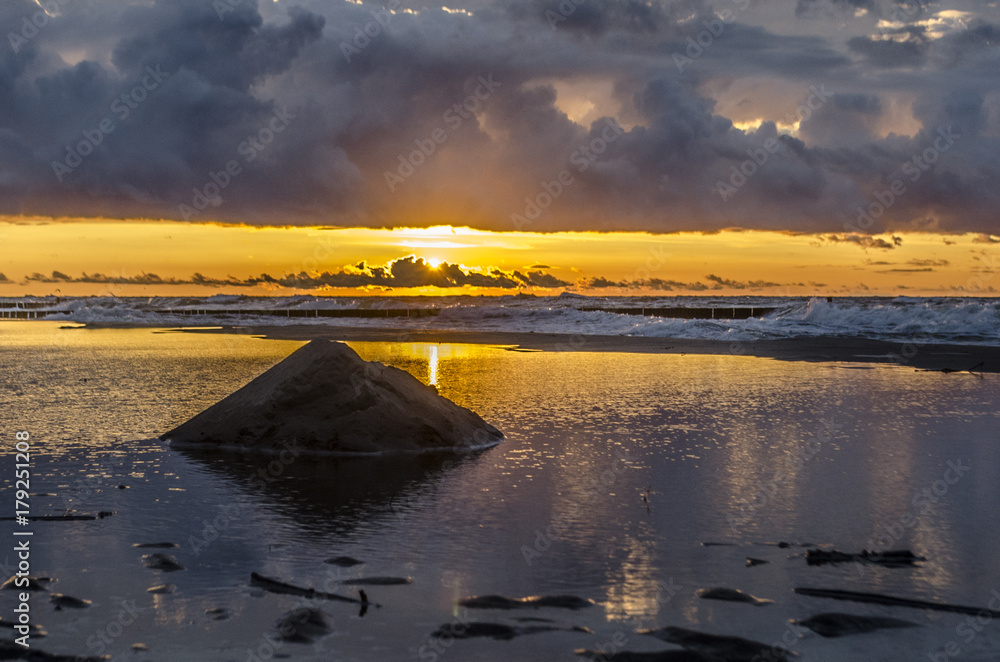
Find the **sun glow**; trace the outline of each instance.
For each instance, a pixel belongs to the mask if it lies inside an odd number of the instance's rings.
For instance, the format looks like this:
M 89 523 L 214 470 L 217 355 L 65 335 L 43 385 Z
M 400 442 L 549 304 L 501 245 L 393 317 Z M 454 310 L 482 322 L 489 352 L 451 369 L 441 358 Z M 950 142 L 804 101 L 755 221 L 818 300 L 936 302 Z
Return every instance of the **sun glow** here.
M 744 294 L 813 296 L 822 294 L 935 295 L 950 294 L 995 295 L 998 239 L 989 235 L 914 233 L 857 236 L 733 230 L 710 234 L 688 232 L 660 235 L 641 233 L 569 233 L 491 232 L 462 227 L 376 229 L 315 227 L 254 227 L 139 220 L 59 219 L 63 232 L 53 233 L 54 219 L 0 217 L 0 274 L 0 296 L 49 295 L 181 296 L 215 294 L 280 295 L 305 294 L 340 295 L 395 294 L 510 294 L 525 288 L 538 294 L 557 294 L 565 289 L 582 294 L 643 294 L 671 292 L 682 296 Z M 414 250 L 403 242 L 449 245 Z

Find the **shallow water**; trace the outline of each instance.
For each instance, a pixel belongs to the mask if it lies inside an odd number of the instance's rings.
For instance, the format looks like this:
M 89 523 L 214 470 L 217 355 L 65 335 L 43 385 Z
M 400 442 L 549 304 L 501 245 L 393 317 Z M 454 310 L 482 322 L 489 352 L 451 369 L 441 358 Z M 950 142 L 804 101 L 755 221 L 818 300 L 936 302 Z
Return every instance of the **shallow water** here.
M 0 322 L 0 400 L 5 509 L 13 511 L 13 431 L 31 431 L 33 481 L 31 502 L 32 514 L 113 511 L 116 515 L 93 522 L 32 522 L 31 573 L 57 577 L 52 590 L 95 601 L 90 609 L 56 611 L 38 595 L 32 599 L 32 619 L 50 633 L 32 644 L 49 652 L 111 654 L 114 659 L 245 660 L 286 654 L 301 660 L 575 660 L 574 648 L 596 648 L 624 635 L 629 650 L 663 650 L 670 646 L 632 633 L 636 627 L 684 626 L 772 643 L 785 638 L 804 660 L 920 660 L 954 642 L 960 653 L 941 659 L 988 660 L 1000 658 L 1000 624 L 967 625 L 965 616 L 808 598 L 790 592 L 796 586 L 850 589 L 985 607 L 1000 586 L 1000 521 L 999 376 L 945 375 L 895 366 L 801 363 L 737 356 L 515 352 L 488 346 L 350 343 L 363 357 L 403 367 L 506 432 L 504 444 L 474 455 L 371 460 L 210 455 L 172 452 L 154 438 L 228 394 L 300 345 L 236 335 L 190 334 L 143 329 L 60 329 L 56 322 Z M 596 633 L 543 633 L 514 639 L 437 642 L 429 636 L 441 624 L 464 618 L 507 622 L 515 614 L 458 610 L 453 603 L 461 596 L 492 593 L 514 596 L 563 592 L 594 599 L 598 606 L 578 613 L 548 609 L 525 613 L 590 627 Z M 357 594 L 343 579 L 381 575 L 411 576 L 412 585 L 366 587 L 369 597 L 384 605 L 361 616 L 352 604 L 321 603 L 335 632 L 313 644 L 271 644 L 267 632 L 300 598 L 262 593 L 248 585 L 251 571 L 347 595 Z M 910 548 L 929 560 L 918 568 L 807 567 L 799 549 L 760 545 L 778 541 L 830 544 L 841 550 Z M 892 616 L 920 623 L 922 627 L 827 640 L 785 622 L 825 611 Z M 692 592 L 710 586 L 734 587 L 777 602 L 769 608 L 700 600 Z M 146 569 L 140 557 L 155 550 L 174 554 L 187 568 L 170 574 Z M 367 561 L 344 570 L 321 561 L 342 554 Z M 178 542 L 176 550 L 133 549 L 133 542 Z M 152 596 L 145 589 L 166 582 L 178 585 L 174 594 Z M 16 600 L 4 591 L 0 611 L 9 620 Z M 744 568 L 746 555 L 769 560 L 768 565 Z M 229 618 L 214 621 L 204 611 L 224 607 Z M 13 523 L 0 521 L 0 536 L 10 542 Z M 128 650 L 137 641 L 151 648 L 141 655 Z M 4 552 L 7 576 L 16 560 Z M 702 547 L 705 541 L 738 544 Z

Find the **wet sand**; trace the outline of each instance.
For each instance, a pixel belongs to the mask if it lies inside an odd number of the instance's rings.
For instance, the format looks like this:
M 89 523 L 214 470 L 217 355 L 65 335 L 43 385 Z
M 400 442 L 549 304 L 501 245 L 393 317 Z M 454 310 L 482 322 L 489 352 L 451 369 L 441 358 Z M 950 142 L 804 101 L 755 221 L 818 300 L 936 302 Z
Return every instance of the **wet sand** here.
M 693 638 L 678 628 L 761 642 L 785 642 L 809 662 L 920 660 L 962 648 L 958 659 L 996 659 L 1000 643 L 989 629 L 967 642 L 968 614 L 833 599 L 870 593 L 908 600 L 988 608 L 1000 581 L 1000 528 L 991 525 L 991 504 L 1000 501 L 1000 450 L 994 442 L 1000 389 L 996 376 L 948 375 L 877 364 L 761 360 L 735 355 L 730 344 L 526 334 L 419 334 L 328 328 L 246 328 L 192 334 L 159 328 L 62 330 L 56 321 L 0 325 L 0 398 L 40 450 L 32 459 L 32 514 L 115 512 L 114 516 L 85 521 L 33 522 L 32 572 L 59 580 L 52 590 L 93 603 L 85 609 L 56 609 L 47 601 L 32 606 L 32 620 L 50 633 L 36 644 L 46 652 L 137 659 L 132 644 L 143 643 L 156 660 L 345 659 L 402 662 L 425 659 L 501 662 L 512 659 L 581 660 L 572 651 L 621 641 L 629 652 L 663 651 L 668 640 L 636 633 L 637 629 Z M 364 358 L 402 367 L 503 430 L 508 439 L 490 450 L 466 456 L 308 460 L 172 450 L 155 439 L 285 358 L 308 336 L 347 331 L 375 342 L 354 342 Z M 596 604 L 572 613 L 546 606 L 527 614 L 593 630 L 540 630 L 506 610 L 459 611 L 455 600 L 470 596 L 573 595 Z M 830 639 L 789 627 L 831 611 L 855 618 L 902 619 L 921 626 Z M 842 551 L 909 549 L 927 560 L 900 568 L 870 563 L 809 564 L 802 547 L 785 549 L 776 540 Z M 412 583 L 364 588 L 381 609 L 334 601 L 317 602 L 253 587 L 252 572 L 307 589 L 360 598 L 357 580 L 412 576 Z M 276 639 L 276 623 L 301 606 L 321 607 L 336 633 L 305 643 Z M 767 607 L 704 599 L 696 590 L 735 589 L 771 602 Z M 483 623 L 473 632 L 529 634 L 511 639 L 442 637 L 466 622 Z M 185 566 L 176 572 L 149 566 L 143 557 L 161 552 Z M 365 563 L 345 568 L 324 561 L 348 555 Z M 18 598 L 2 591 L 0 609 L 10 614 Z M 263 331 L 300 338 L 259 343 Z M 844 358 L 854 360 L 868 352 L 849 342 Z M 176 543 L 171 549 L 135 548 L 134 544 Z M 148 591 L 169 582 L 173 592 Z M 746 557 L 765 561 L 748 570 Z M 804 586 L 826 594 L 794 592 Z
M 316 338 L 349 341 L 448 343 L 482 344 L 508 347 L 514 351 L 568 351 L 724 355 L 740 355 L 770 358 L 787 361 L 893 363 L 921 370 L 967 371 L 972 368 L 977 372 L 1000 372 L 1000 346 L 926 344 L 889 342 L 847 337 L 826 337 L 732 342 L 665 338 L 486 331 L 482 332 L 303 325 L 283 326 L 262 325 L 183 330 L 196 333 L 231 333 L 253 335 L 274 339 L 307 341 Z

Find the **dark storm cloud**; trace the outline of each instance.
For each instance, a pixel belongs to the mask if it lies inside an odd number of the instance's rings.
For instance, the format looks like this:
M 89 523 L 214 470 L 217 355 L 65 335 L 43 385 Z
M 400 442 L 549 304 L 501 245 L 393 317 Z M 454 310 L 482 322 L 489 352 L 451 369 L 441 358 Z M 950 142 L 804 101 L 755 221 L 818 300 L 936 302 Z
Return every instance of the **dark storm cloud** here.
M 704 277 L 706 282 L 695 281 L 687 282 L 657 278 L 612 280 L 602 276 L 581 278 L 576 284 L 539 271 L 506 271 L 496 268 L 473 270 L 454 264 L 442 263 L 435 268 L 421 258 L 407 256 L 383 265 L 369 265 L 365 262 L 334 272 L 287 274 L 278 277 L 268 274 L 243 278 L 234 277 L 214 278 L 197 273 L 188 278 L 163 278 L 154 273 L 143 273 L 131 276 L 122 274 L 83 273 L 79 276 L 72 276 L 56 270 L 47 275 L 36 272 L 25 277 L 21 284 L 41 283 L 48 284 L 163 285 L 194 285 L 210 287 L 258 287 L 302 290 L 364 288 L 387 290 L 399 288 L 443 288 L 479 287 L 507 289 L 540 288 L 565 288 L 585 290 L 612 289 L 697 292 L 728 289 L 755 291 L 784 286 L 805 286 L 801 283 L 783 284 L 761 280 L 739 281 L 710 274 Z M 925 271 L 933 269 L 892 269 L 891 271 Z M 824 284 L 809 283 L 818 288 Z M 0 273 L 0 282 L 6 281 Z
M 164 278 L 152 273 L 143 273 L 132 276 L 113 274 L 94 273 L 92 274 L 82 273 L 81 276 L 75 277 L 59 271 L 53 271 L 49 276 L 36 272 L 25 277 L 23 284 L 32 283 L 77 283 L 123 285 L 200 285 L 213 287 L 222 286 L 249 286 L 255 284 L 232 277 L 225 279 L 210 278 L 196 272 L 190 279 Z
M 734 289 L 761 289 L 771 287 L 779 287 L 779 283 L 765 281 L 761 280 L 742 282 L 720 277 L 713 274 L 705 276 L 705 279 L 718 285 L 724 287 L 728 287 Z
M 890 67 L 913 66 L 922 63 L 926 57 L 929 48 L 924 36 L 924 30 L 920 28 L 905 27 L 886 31 L 879 39 L 867 36 L 850 38 L 847 43 L 851 51 L 867 58 L 871 63 L 881 67 Z M 887 39 L 886 36 L 899 37 L 899 39 Z
M 698 282 L 684 282 L 657 278 L 632 280 L 624 279 L 617 281 L 608 279 L 604 277 L 592 277 L 579 280 L 577 285 L 580 289 L 589 290 L 613 288 L 639 290 L 676 291 L 688 291 L 701 292 L 711 288 L 704 283 Z
M 739 0 L 642 2 L 638 0 L 455 2 L 452 11 L 415 2 L 410 12 L 335 0 L 209 2 L 205 0 L 99 0 L 63 2 L 59 15 L 37 19 L 38 5 L 28 0 L 8 0 L 0 6 L 0 34 L 9 36 L 0 56 L 0 214 L 182 218 L 268 224 L 394 226 L 448 223 L 498 230 L 515 230 L 514 216 L 532 216 L 528 231 L 597 230 L 716 230 L 732 226 L 841 234 L 897 178 L 907 186 L 869 232 L 926 229 L 997 234 L 1000 229 L 1000 115 L 994 82 L 999 61 L 997 11 L 984 8 L 955 20 L 935 6 L 875 4 L 874 0 L 800 0 L 800 20 L 779 12 L 777 6 Z M 911 182 L 904 169 L 950 127 L 959 137 Z M 736 119 L 730 97 L 743 79 L 777 85 L 748 93 L 761 110 Z M 588 102 L 595 107 L 586 120 L 567 116 Z M 543 277 L 527 272 L 509 282 L 527 284 Z M 720 196 L 719 183 L 734 187 L 734 195 Z M 827 20 L 833 36 L 815 36 Z M 797 124 L 797 137 L 778 135 Z M 764 144 L 781 148 L 762 157 Z
M 422 258 L 410 256 L 396 260 L 385 266 L 370 266 L 363 262 L 351 269 L 313 275 L 302 273 L 275 279 L 264 276 L 260 282 L 271 282 L 282 286 L 312 289 L 322 287 L 345 288 L 370 287 L 397 288 L 428 287 L 452 288 L 457 287 L 493 287 L 509 289 L 528 287 L 561 287 L 571 284 L 539 271 L 522 272 L 517 270 L 507 272 L 497 268 L 490 268 L 482 271 L 465 269 L 459 265 L 443 262 L 434 268 Z
M 654 3 L 637 0 L 589 0 L 578 2 L 571 0 L 545 0 L 541 2 L 524 2 L 508 4 L 508 10 L 513 16 L 521 18 L 540 17 L 551 26 L 597 36 L 613 31 L 656 33 L 676 20 L 677 12 L 685 10 L 703 11 L 703 3 L 697 0 L 673 3 Z
M 630 280 L 624 279 L 616 281 L 601 277 L 593 277 L 580 280 L 577 284 L 578 289 L 588 290 L 613 288 L 618 289 L 669 291 L 703 292 L 707 290 L 719 290 L 727 288 L 739 290 L 759 290 L 782 286 L 782 284 L 763 280 L 747 281 L 738 281 L 711 274 L 704 277 L 708 284 L 699 281 L 685 282 L 655 278 Z M 788 285 L 803 286 L 803 283 L 792 283 Z
M 870 144 L 873 139 L 873 133 L 883 112 L 882 104 L 879 96 L 868 94 L 832 94 L 829 103 L 825 103 L 800 124 L 800 135 L 812 141 L 829 144 L 834 142 L 844 147 L 856 147 Z
M 891 243 L 881 238 L 860 234 L 832 234 L 822 236 L 821 239 L 831 243 L 845 243 L 854 244 L 865 249 L 875 249 L 890 250 L 902 244 L 902 238 L 897 236 L 892 236 L 892 241 Z
M 279 277 L 266 274 L 241 279 L 231 276 L 225 279 L 211 278 L 198 273 L 187 279 L 163 278 L 150 272 L 131 276 L 123 274 L 82 273 L 78 278 L 56 270 L 49 275 L 34 273 L 25 278 L 25 283 L 78 283 L 124 285 L 197 285 L 215 287 L 244 287 L 267 286 L 278 288 L 312 289 L 327 288 L 360 288 L 365 287 L 396 288 L 435 287 L 443 288 L 476 287 L 515 289 L 528 287 L 557 288 L 572 284 L 540 271 L 506 271 L 496 268 L 473 270 L 445 262 L 434 268 L 422 258 L 408 256 L 391 262 L 384 266 L 370 266 L 363 262 L 350 269 L 334 272 L 289 274 Z
M 857 10 L 863 10 L 878 13 L 878 6 L 874 0 L 798 0 L 795 9 L 796 16 L 808 16 L 816 12 L 825 6 L 835 8 L 840 10 L 853 12 Z

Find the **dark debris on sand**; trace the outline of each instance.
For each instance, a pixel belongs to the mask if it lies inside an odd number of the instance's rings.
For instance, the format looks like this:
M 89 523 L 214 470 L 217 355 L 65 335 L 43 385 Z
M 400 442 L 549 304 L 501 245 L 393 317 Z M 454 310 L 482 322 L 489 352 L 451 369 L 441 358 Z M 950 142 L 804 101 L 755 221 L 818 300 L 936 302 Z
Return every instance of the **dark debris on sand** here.
M 915 623 L 899 619 L 884 617 L 874 617 L 830 612 L 816 615 L 803 620 L 793 621 L 797 625 L 807 628 L 825 638 L 833 638 L 851 635 L 868 633 L 882 629 L 920 627 Z
M 47 653 L 36 648 L 26 648 L 9 640 L 0 640 L 0 660 L 9 661 L 34 662 L 102 662 L 111 658 L 108 656 L 90 656 L 60 655 Z
M 884 595 L 880 594 L 833 589 L 802 587 L 798 587 L 793 590 L 797 594 L 813 597 L 824 598 L 890 606 L 958 613 L 980 616 L 987 615 L 993 618 L 1000 617 L 1000 610 L 905 598 Z
M 160 553 L 146 554 L 142 558 L 143 564 L 148 568 L 168 572 L 178 571 L 186 568 L 173 556 Z
M 332 632 L 326 621 L 325 615 L 321 610 L 308 607 L 303 607 L 292 610 L 281 617 L 276 626 L 280 638 L 284 641 L 296 643 L 312 643 L 315 639 L 326 635 Z
M 714 588 L 698 589 L 695 593 L 696 596 L 702 599 L 726 601 L 751 604 L 755 606 L 765 606 L 773 604 L 774 600 L 758 598 L 741 590 L 721 587 Z
M 711 634 L 684 628 L 670 626 L 658 629 L 640 630 L 636 633 L 655 637 L 663 641 L 681 646 L 689 651 L 700 654 L 713 662 L 748 662 L 766 660 L 773 662 L 789 662 L 788 651 L 780 647 L 738 637 Z
M 61 610 L 65 608 L 80 609 L 86 608 L 92 605 L 92 601 L 77 598 L 59 593 L 55 593 L 50 596 L 50 602 L 55 606 L 55 610 Z
M 380 605 L 369 601 L 364 591 L 359 591 L 360 598 L 354 598 L 337 594 L 319 591 L 313 588 L 300 587 L 252 572 L 250 585 L 272 593 L 292 595 L 312 599 L 324 599 L 359 604 L 365 608 L 369 606 L 380 607 Z
M 339 567 L 351 567 L 364 564 L 364 561 L 359 560 L 348 556 L 337 556 L 324 560 L 325 564 L 335 565 Z
M 859 553 L 844 553 L 837 550 L 826 551 L 819 549 L 808 549 L 805 556 L 808 565 L 814 566 L 853 562 L 877 565 L 890 568 L 914 567 L 919 561 L 926 561 L 926 558 L 918 556 L 909 550 L 894 550 L 879 552 L 864 550 Z

